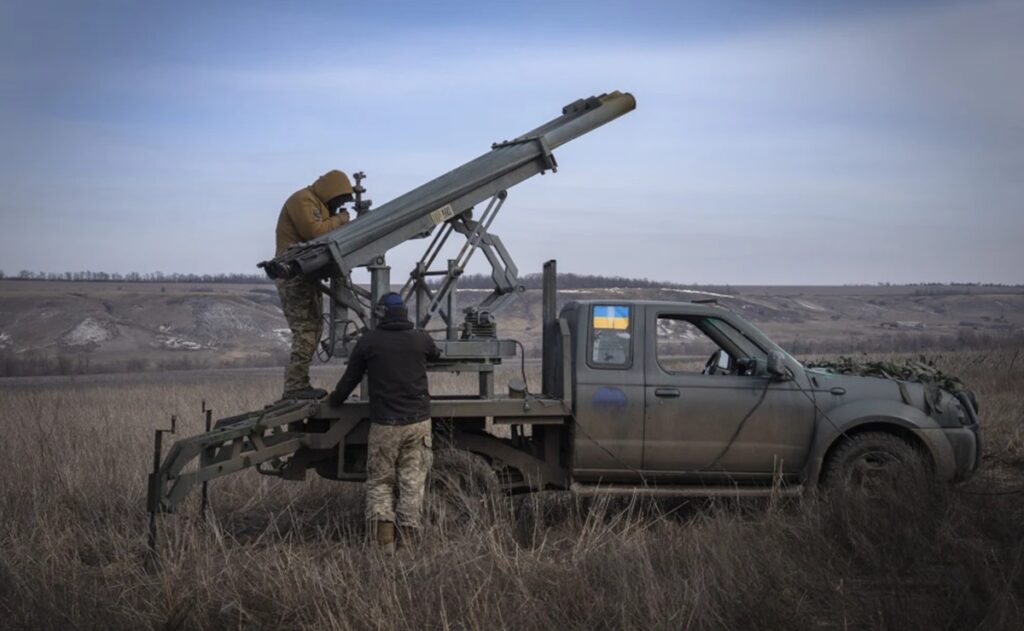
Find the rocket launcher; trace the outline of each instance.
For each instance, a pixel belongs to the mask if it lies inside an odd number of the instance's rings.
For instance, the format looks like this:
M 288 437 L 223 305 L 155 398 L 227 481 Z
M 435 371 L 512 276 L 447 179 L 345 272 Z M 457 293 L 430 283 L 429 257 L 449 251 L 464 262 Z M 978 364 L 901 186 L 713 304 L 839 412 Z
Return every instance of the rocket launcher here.
M 479 305 L 466 310 L 466 324 L 461 324 L 463 337 L 488 333 L 493 327 L 492 313 L 508 297 L 521 290 L 516 269 L 499 238 L 487 230 L 507 196 L 508 189 L 534 176 L 558 168 L 553 150 L 635 109 L 636 102 L 632 94 L 616 92 L 580 99 L 564 107 L 558 117 L 512 140 L 494 143 L 490 151 L 374 209 L 367 210 L 368 202 L 362 202 L 361 213 L 352 221 L 313 240 L 294 245 L 278 257 L 258 264 L 273 279 L 287 279 L 302 275 L 314 280 L 329 279 L 330 283 L 320 287 L 331 299 L 330 340 L 322 345 L 329 357 L 337 340 L 353 338 L 362 330 L 373 325 L 375 299 L 390 289 L 389 269 L 383 262 L 388 250 L 406 241 L 435 234 L 435 239 L 401 291 L 406 301 L 416 303 L 416 325 L 423 328 L 431 317 L 439 314 L 448 325 L 448 339 L 456 338 L 454 287 L 472 253 L 482 250 L 492 267 L 495 291 Z M 453 232 L 466 237 L 461 253 L 441 271 L 429 271 L 440 250 Z M 371 270 L 370 290 L 351 283 L 351 269 L 364 266 Z M 485 201 L 489 202 L 481 217 L 473 219 L 473 207 Z M 440 277 L 433 284 L 426 281 L 429 276 Z

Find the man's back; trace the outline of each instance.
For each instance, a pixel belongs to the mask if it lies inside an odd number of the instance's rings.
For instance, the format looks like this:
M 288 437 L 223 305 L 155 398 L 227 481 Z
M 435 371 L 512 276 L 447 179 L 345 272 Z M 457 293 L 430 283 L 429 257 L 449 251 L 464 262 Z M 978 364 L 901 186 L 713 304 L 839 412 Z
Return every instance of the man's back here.
M 436 358 L 439 354 L 432 338 L 424 331 L 415 329 L 407 318 L 403 317 L 385 318 L 376 329 L 365 332 L 350 355 L 348 368 L 339 382 L 331 401 L 335 405 L 340 404 L 358 384 L 364 373 L 368 373 L 371 420 L 378 423 L 401 425 L 423 420 L 430 417 L 430 401 L 426 368 L 428 359 Z
M 374 524 L 377 543 L 386 550 L 394 550 L 397 522 L 400 546 L 418 540 L 426 478 L 432 463 L 432 427 L 426 367 L 428 360 L 438 358 L 439 352 L 433 340 L 426 332 L 414 328 L 400 294 L 390 292 L 379 299 L 377 307 L 383 311 L 383 317 L 375 329 L 364 333 L 350 355 L 348 367 L 328 400 L 333 407 L 341 405 L 368 372 L 371 425 L 367 437 L 367 519 Z
M 383 322 L 377 329 L 368 332 L 359 343 L 368 374 L 371 415 L 375 420 L 399 424 L 421 420 L 430 416 L 430 409 L 427 372 L 427 358 L 436 354 L 436 348 L 433 341 L 427 333 L 413 328 L 410 322 Z

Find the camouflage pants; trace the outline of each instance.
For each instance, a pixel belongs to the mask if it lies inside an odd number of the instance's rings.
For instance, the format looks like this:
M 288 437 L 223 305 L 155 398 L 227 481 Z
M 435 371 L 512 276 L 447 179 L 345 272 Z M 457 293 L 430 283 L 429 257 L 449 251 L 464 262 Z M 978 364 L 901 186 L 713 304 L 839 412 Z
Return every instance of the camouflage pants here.
M 281 301 L 284 315 L 292 334 L 292 345 L 289 363 L 285 371 L 284 391 L 300 390 L 309 386 L 309 367 L 321 335 L 322 327 L 322 296 L 315 283 L 304 278 L 300 277 L 286 280 L 277 280 L 276 284 Z
M 433 460 L 430 418 L 410 425 L 395 426 L 372 423 L 369 431 L 366 491 L 367 497 L 366 516 L 369 521 L 386 521 L 397 522 L 403 528 L 420 528 L 426 479 Z M 397 503 L 395 499 L 396 486 L 398 495 Z

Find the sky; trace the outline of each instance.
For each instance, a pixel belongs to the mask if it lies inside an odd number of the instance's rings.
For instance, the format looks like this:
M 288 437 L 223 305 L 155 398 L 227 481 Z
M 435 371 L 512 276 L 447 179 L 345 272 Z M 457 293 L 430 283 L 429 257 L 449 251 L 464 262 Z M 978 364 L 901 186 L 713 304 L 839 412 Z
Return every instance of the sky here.
M 582 97 L 621 89 L 636 95 L 637 110 L 555 151 L 560 171 L 515 186 L 493 226 L 525 275 L 555 257 L 562 271 L 714 284 L 834 284 L 891 282 L 1024 282 L 1024 1 L 843 2 L 486 2 L 482 1 L 247 3 L 47 2 L 0 3 L 0 268 L 6 272 L 82 270 L 205 273 L 258 271 L 254 264 L 273 255 L 274 228 L 283 200 L 329 169 L 367 172 L 366 186 L 376 206 L 488 151 L 492 142 L 518 135 L 558 115 L 563 105 Z M 393 280 L 403 280 L 427 243 L 418 240 L 389 252 Z M 471 271 L 485 271 L 478 256 Z

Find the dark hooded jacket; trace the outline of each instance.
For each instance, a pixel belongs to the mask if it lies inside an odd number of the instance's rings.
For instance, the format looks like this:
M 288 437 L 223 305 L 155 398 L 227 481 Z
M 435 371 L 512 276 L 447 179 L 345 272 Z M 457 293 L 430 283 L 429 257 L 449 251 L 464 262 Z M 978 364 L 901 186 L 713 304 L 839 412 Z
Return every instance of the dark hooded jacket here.
M 341 406 L 360 382 L 364 374 L 368 374 L 370 417 L 373 422 L 391 425 L 410 424 L 430 417 L 430 399 L 426 369 L 428 359 L 438 359 L 439 352 L 432 338 L 426 332 L 414 328 L 408 318 L 406 308 L 390 309 L 377 328 L 364 333 L 350 354 L 347 369 L 328 399 L 332 406 Z

